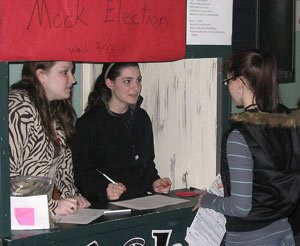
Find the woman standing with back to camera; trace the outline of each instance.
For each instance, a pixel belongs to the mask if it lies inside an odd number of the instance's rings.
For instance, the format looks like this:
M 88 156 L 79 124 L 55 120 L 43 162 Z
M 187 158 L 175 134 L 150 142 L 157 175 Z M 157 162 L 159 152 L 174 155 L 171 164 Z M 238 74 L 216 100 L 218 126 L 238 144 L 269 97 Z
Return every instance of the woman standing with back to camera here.
M 228 64 L 227 79 L 223 81 L 228 86 L 230 94 L 236 106 L 244 107 L 244 112 L 231 116 L 232 126 L 223 136 L 221 168 L 221 175 L 224 188 L 224 197 L 220 197 L 202 190 L 200 192 L 197 207 L 210 208 L 225 215 L 227 221 L 226 226 L 225 245 L 295 245 L 293 234 L 288 218 L 294 211 L 299 199 L 300 191 L 300 121 L 299 112 L 290 113 L 288 109 L 279 103 L 279 87 L 276 78 L 276 72 L 277 66 L 275 57 L 269 53 L 262 54 L 258 51 L 251 50 L 236 53 L 230 59 Z
M 124 62 L 126 63 L 112 63 L 104 64 L 102 72 L 96 81 L 93 90 L 89 96 L 88 105 L 83 116 L 76 121 L 76 132 L 72 144 L 75 180 L 80 192 L 88 198 L 91 202 L 93 207 L 100 207 L 105 206 L 108 201 L 133 198 L 147 195 L 147 192 L 167 193 L 171 186 L 171 182 L 169 178 L 160 178 L 155 167 L 154 156 L 153 134 L 151 121 L 146 111 L 140 108 L 142 101 L 142 97 L 140 96 L 142 79 L 138 63 Z M 110 181 L 103 175 L 106 175 L 112 179 Z

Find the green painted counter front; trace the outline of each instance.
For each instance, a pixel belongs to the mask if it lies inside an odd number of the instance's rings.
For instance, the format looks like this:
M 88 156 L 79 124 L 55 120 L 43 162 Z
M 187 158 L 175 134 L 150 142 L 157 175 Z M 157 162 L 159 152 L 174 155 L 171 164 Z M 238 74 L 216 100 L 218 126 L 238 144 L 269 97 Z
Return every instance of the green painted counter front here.
M 152 245 L 159 246 L 188 245 L 184 239 L 186 234 L 187 227 L 189 227 L 195 215 L 191 210 L 196 201 L 196 198 L 190 198 L 188 202 L 176 205 L 163 207 L 158 209 L 139 211 L 135 210 L 128 214 L 115 214 L 105 215 L 87 225 L 61 224 L 57 227 L 49 230 L 12 231 L 11 237 L 3 240 L 3 245 L 22 245 L 26 246 L 43 245 L 63 245 L 82 246 L 87 245 L 95 240 L 101 246 L 147 246 Z M 97 244 L 90 244 L 94 246 Z

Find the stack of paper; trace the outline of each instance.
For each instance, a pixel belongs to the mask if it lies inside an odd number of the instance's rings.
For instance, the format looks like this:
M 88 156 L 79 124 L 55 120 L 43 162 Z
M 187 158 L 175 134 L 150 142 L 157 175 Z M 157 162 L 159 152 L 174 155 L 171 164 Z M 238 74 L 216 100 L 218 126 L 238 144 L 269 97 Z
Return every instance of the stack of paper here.
M 219 246 L 225 233 L 225 226 L 226 220 L 223 214 L 216 212 L 211 209 L 205 209 L 200 207 L 191 225 L 187 230 L 187 234 L 185 239 L 189 244 L 191 246 L 197 246 L 201 245 L 210 246 Z M 220 175 L 218 175 L 211 186 L 208 192 L 215 194 L 219 196 L 224 196 L 223 186 L 218 185 L 222 183 Z

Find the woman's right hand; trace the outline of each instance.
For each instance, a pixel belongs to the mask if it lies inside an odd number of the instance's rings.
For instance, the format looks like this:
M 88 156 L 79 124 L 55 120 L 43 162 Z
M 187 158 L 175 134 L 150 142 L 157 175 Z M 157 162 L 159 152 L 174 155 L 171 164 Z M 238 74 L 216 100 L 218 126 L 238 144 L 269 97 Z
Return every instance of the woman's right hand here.
M 114 200 L 118 200 L 122 194 L 126 191 L 126 186 L 124 184 L 120 183 L 115 183 L 117 184 L 110 183 L 106 189 L 107 195 L 108 200 L 112 201 Z
M 202 200 L 204 196 L 208 193 L 206 189 L 199 189 L 201 190 L 197 190 L 196 192 L 198 195 L 198 200 L 194 207 L 193 206 L 192 212 L 193 212 L 198 209 L 201 205 Z
M 66 215 L 75 213 L 78 209 L 78 204 L 76 199 L 72 198 L 64 198 L 57 201 L 58 205 L 54 212 L 57 215 Z

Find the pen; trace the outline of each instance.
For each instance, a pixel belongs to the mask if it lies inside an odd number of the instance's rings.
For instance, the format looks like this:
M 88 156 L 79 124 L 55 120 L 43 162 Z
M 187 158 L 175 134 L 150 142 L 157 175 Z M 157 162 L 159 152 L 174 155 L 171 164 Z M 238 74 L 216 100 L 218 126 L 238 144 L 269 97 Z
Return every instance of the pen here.
M 108 214 L 119 213 L 126 213 L 131 212 L 131 209 L 119 209 L 117 210 L 108 210 L 104 211 L 104 214 Z
M 117 183 L 104 173 L 100 171 L 96 168 L 96 171 L 102 175 L 109 181 L 114 184 L 115 184 Z

